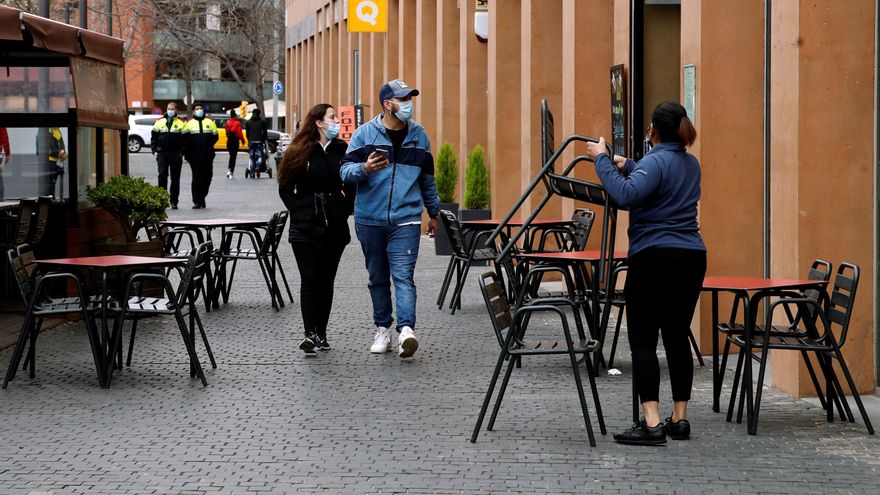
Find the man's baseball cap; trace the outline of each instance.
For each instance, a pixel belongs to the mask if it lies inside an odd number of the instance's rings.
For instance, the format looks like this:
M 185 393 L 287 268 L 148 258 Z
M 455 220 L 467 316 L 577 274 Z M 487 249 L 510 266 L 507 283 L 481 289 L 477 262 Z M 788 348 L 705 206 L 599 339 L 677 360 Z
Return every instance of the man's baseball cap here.
M 380 90 L 379 95 L 379 99 L 380 103 L 393 98 L 401 98 L 409 96 L 415 96 L 419 95 L 419 90 L 408 86 L 401 79 L 395 79 L 384 84 Z

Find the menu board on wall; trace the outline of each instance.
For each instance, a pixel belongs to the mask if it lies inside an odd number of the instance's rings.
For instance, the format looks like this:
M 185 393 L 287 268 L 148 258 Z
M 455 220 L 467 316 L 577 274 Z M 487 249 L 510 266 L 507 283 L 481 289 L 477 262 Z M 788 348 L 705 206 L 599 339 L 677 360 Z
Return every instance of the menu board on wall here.
M 624 156 L 630 156 L 628 148 L 627 103 L 627 95 L 624 74 L 624 65 L 617 65 L 611 67 L 610 73 L 611 77 L 611 121 L 612 125 L 611 144 L 614 154 Z

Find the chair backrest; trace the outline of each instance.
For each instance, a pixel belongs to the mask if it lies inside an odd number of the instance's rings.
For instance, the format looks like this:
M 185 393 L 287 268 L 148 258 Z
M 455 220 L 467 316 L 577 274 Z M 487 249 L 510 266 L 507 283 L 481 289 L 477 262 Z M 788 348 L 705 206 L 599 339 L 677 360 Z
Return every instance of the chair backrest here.
M 440 210 L 440 216 L 441 222 L 449 240 L 453 253 L 457 257 L 464 258 L 468 258 L 467 246 L 465 242 L 461 226 L 455 214 L 447 210 Z
M 834 282 L 826 312 L 827 319 L 832 331 L 837 328 L 837 343 L 842 347 L 845 342 L 854 304 L 860 276 L 860 269 L 857 265 L 843 261 L 838 268 L 835 276 Z
M 276 249 L 283 237 L 284 229 L 288 219 L 289 213 L 287 209 L 273 214 L 267 226 L 266 232 L 261 244 L 261 253 L 265 255 L 270 253 L 275 249 Z
M 814 280 L 829 281 L 832 273 L 832 264 L 826 260 L 816 259 L 812 263 L 807 275 L 807 280 Z M 808 289 L 803 292 L 805 297 L 809 298 L 815 301 L 819 301 L 820 296 L 823 291 L 816 289 Z M 811 306 L 811 313 L 815 312 L 815 308 Z M 815 316 L 812 313 L 811 316 Z
M 493 272 L 485 272 L 480 277 L 479 284 L 494 331 L 500 347 L 503 347 L 506 335 L 506 331 L 510 330 L 512 323 L 511 307 L 507 298 L 505 289 L 503 284 L 497 275 Z
M 31 199 L 21 199 L 18 210 L 18 220 L 17 229 L 13 244 L 19 245 L 27 242 L 29 236 L 34 213 L 37 205 L 37 200 Z
M 167 226 L 162 226 L 157 222 L 150 222 L 145 225 L 144 230 L 146 234 L 148 242 L 149 241 L 161 240 L 164 244 L 165 235 L 164 235 L 167 231 Z
M 581 251 L 585 249 L 595 218 L 595 212 L 586 208 L 577 208 L 572 215 L 572 221 L 574 222 L 572 238 L 573 251 Z
M 11 267 L 21 299 L 25 307 L 28 306 L 32 288 L 32 282 L 27 269 L 20 255 L 18 254 L 17 249 L 9 249 L 7 252 L 7 258 Z
M 33 232 L 28 241 L 29 244 L 34 245 L 39 245 L 45 233 L 53 197 L 51 196 L 40 196 L 37 201 L 36 208 L 36 216 L 34 220 Z
M 207 241 L 194 248 L 187 260 L 187 264 L 185 269 L 181 276 L 180 283 L 178 287 L 177 300 L 181 307 L 190 301 L 194 302 L 198 293 L 204 285 L 204 280 L 210 268 L 210 254 L 213 250 L 213 245 L 211 241 Z

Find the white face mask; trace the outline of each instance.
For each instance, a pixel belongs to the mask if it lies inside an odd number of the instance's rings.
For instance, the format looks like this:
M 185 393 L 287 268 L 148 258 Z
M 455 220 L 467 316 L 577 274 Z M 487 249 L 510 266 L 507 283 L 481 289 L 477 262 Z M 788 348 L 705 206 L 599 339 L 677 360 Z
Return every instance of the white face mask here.
M 413 105 L 412 101 L 398 102 L 399 110 L 394 113 L 395 117 L 404 122 L 408 121 L 412 117 L 413 109 Z
M 200 109 L 198 109 L 194 111 L 194 115 L 196 118 L 200 118 L 204 117 L 204 110 Z
M 167 115 L 170 117 L 175 117 L 176 115 L 176 110 L 172 109 L 168 109 L 167 111 Z

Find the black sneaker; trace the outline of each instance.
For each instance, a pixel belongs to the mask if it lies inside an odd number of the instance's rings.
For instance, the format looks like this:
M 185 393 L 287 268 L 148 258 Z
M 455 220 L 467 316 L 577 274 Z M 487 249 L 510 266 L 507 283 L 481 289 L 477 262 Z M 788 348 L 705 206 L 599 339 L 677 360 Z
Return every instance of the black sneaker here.
M 317 348 L 323 351 L 330 350 L 331 347 L 325 335 L 319 334 L 315 337 L 317 338 L 316 345 Z
M 302 351 L 307 354 L 312 354 L 316 353 L 316 343 L 317 337 L 313 334 L 306 334 L 299 346 Z
M 683 419 L 673 423 L 671 416 L 665 419 L 664 429 L 666 434 L 674 440 L 688 440 L 690 435 L 690 425 L 688 420 Z
M 172 203 L 171 205 L 171 209 L 176 210 L 178 209 L 178 204 L 176 203 Z
M 200 204 L 196 203 L 194 203 L 192 207 L 192 209 L 200 209 L 203 207 Z
M 639 422 L 635 423 L 622 433 L 613 435 L 615 441 L 622 444 L 635 445 L 661 445 L 666 443 L 666 438 L 665 425 L 661 423 L 654 427 L 647 427 L 644 417 Z

